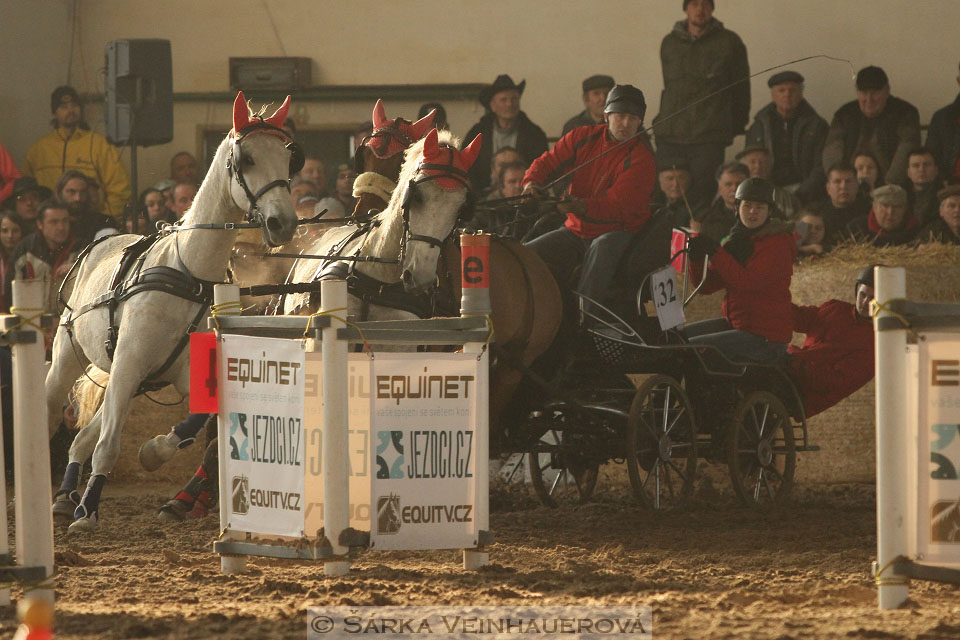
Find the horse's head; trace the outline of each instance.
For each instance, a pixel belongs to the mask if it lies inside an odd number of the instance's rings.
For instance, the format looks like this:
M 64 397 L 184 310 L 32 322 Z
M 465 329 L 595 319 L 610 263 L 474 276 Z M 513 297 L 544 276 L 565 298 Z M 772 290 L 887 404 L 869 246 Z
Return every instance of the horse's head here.
M 432 126 L 435 110 L 431 112 L 416 122 L 412 123 L 399 117 L 388 121 L 382 100 L 378 100 L 373 111 L 373 133 L 362 141 L 355 155 L 355 169 L 358 176 L 355 181 L 353 195 L 359 199 L 354 211 L 355 215 L 364 216 L 371 210 L 382 211 L 386 206 L 395 187 L 404 159 L 404 151 L 423 137 Z
M 459 220 L 470 214 L 473 202 L 467 175 L 479 152 L 482 142 L 480 134 L 462 151 L 455 150 L 450 133 L 443 132 L 444 143 L 440 142 L 437 131 L 432 128 L 422 143 L 411 148 L 408 159 L 415 161 L 411 167 L 405 166 L 401 175 L 406 184 L 402 186 L 402 199 L 403 233 L 400 264 L 401 280 L 408 291 L 423 289 L 435 284 L 440 247 L 454 230 Z
M 250 112 L 241 91 L 235 100 L 228 167 L 231 176 L 230 191 L 235 204 L 247 212 L 247 220 L 262 224 L 263 241 L 270 246 L 277 246 L 288 241 L 293 237 L 298 219 L 290 198 L 289 179 L 303 165 L 303 154 L 292 138 L 282 129 L 290 104 L 290 95 L 273 115 L 268 117 Z

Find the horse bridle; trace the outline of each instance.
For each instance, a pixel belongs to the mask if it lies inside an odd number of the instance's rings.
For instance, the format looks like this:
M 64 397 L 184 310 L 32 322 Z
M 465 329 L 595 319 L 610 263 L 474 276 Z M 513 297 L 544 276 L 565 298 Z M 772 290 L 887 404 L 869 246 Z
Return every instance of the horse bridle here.
M 264 122 L 262 118 L 257 116 L 257 120 L 239 132 L 235 133 L 226 167 L 229 175 L 234 176 L 246 195 L 249 205 L 245 215 L 245 220 L 249 223 L 263 226 L 263 215 L 259 205 L 259 199 L 274 187 L 283 187 L 290 193 L 290 177 L 300 170 L 304 163 L 304 155 L 299 146 L 284 130 Z M 291 152 L 287 179 L 277 179 L 263 186 L 254 194 L 249 186 L 243 174 L 242 161 L 242 142 L 246 136 L 258 131 L 266 131 L 276 134 L 280 134 L 286 141 L 285 148 Z
M 457 227 L 457 223 L 469 212 L 473 205 L 472 193 L 468 174 L 454 165 L 454 148 L 445 145 L 440 148 L 449 152 L 449 164 L 423 163 L 418 167 L 418 174 L 425 171 L 436 172 L 427 174 L 409 181 L 402 205 L 403 237 L 400 248 L 399 261 L 401 265 L 404 259 L 408 242 L 416 241 L 423 242 L 433 247 L 441 248 Z M 410 210 L 412 195 L 416 186 L 440 178 L 452 179 L 465 187 L 467 195 L 467 199 L 458 213 L 457 219 L 446 237 L 440 238 L 412 233 L 410 229 Z

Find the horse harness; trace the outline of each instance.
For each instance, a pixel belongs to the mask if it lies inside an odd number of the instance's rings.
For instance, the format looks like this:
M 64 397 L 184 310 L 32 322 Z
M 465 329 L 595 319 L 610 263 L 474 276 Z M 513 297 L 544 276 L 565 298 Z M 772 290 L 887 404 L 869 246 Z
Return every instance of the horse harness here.
M 108 291 L 77 309 L 73 309 L 63 300 L 61 286 L 61 301 L 67 310 L 60 323 L 73 341 L 73 326 L 77 318 L 92 310 L 106 306 L 108 314 L 108 329 L 104 344 L 107 357 L 112 361 L 116 349 L 119 330 L 116 321 L 116 310 L 121 303 L 137 294 L 150 291 L 159 291 L 201 305 L 184 334 L 166 360 L 141 384 L 139 392 L 154 390 L 163 386 L 158 380 L 175 362 L 189 342 L 190 334 L 196 330 L 212 304 L 214 282 L 193 277 L 180 260 L 183 270 L 161 265 L 143 269 L 143 265 L 150 250 L 162 236 L 161 232 L 140 238 L 125 247 L 112 274 Z M 269 124 L 258 116 L 254 122 L 240 132 L 235 132 L 226 169 L 230 176 L 235 178 L 247 197 L 249 205 L 245 215 L 246 225 L 237 225 L 233 223 L 180 225 L 172 228 L 172 232 L 195 229 L 228 229 L 263 226 L 263 218 L 258 199 L 274 187 L 284 187 L 289 193 L 289 178 L 273 180 L 253 193 L 244 177 L 242 143 L 246 136 L 258 131 L 281 136 L 288 141 L 285 146 L 291 153 L 288 171 L 291 176 L 302 168 L 305 159 L 299 147 L 285 131 Z M 71 274 L 89 254 L 94 247 L 106 237 L 85 247 L 71 269 Z
M 286 131 L 265 122 L 262 116 L 255 116 L 253 122 L 238 132 L 234 132 L 234 139 L 226 167 L 229 176 L 234 177 L 246 195 L 249 205 L 244 217 L 248 223 L 263 226 L 263 216 L 259 206 L 259 199 L 274 187 L 281 187 L 290 192 L 290 178 L 304 166 L 305 157 L 302 150 Z M 249 187 L 243 173 L 243 164 L 242 141 L 249 135 L 256 132 L 263 132 L 280 137 L 287 141 L 284 147 L 291 152 L 287 180 L 277 179 L 266 184 L 255 193 Z M 194 228 L 202 228 L 198 225 Z
M 407 292 L 401 281 L 386 283 L 355 270 L 357 263 L 363 261 L 359 255 L 363 245 L 362 241 L 350 259 L 324 261 L 316 270 L 310 282 L 317 282 L 330 279 L 344 279 L 347 283 L 348 293 L 361 300 L 360 320 L 367 320 L 370 305 L 383 306 L 409 312 L 421 318 L 434 317 L 438 311 L 445 312 L 456 311 L 456 303 L 447 296 L 441 296 L 435 288 L 428 293 L 414 294 Z M 399 264 L 403 262 L 408 242 L 419 241 L 440 248 L 454 232 L 458 225 L 454 224 L 450 233 L 444 239 L 412 233 L 410 229 L 410 209 L 416 188 L 419 184 L 443 178 L 454 180 L 466 188 L 467 198 L 458 215 L 458 222 L 471 212 L 475 202 L 467 174 L 453 164 L 454 151 L 451 147 L 443 146 L 449 154 L 449 164 L 421 163 L 419 170 L 428 174 L 410 180 L 402 202 L 403 237 L 398 260 L 389 262 Z M 339 256 L 346 246 L 359 237 L 365 237 L 380 221 L 372 221 L 360 225 L 330 250 L 329 254 Z M 306 304 L 310 304 L 309 295 Z
M 104 345 L 107 356 L 112 361 L 116 348 L 119 329 L 115 316 L 117 308 L 121 303 L 137 294 L 150 291 L 159 291 L 200 305 L 200 309 L 193 317 L 187 329 L 169 356 L 156 371 L 152 372 L 141 386 L 140 391 L 151 391 L 162 387 L 164 383 L 157 384 L 158 380 L 173 364 L 188 344 L 190 334 L 198 329 L 200 323 L 213 301 L 213 285 L 218 283 L 197 278 L 181 270 L 165 266 L 155 266 L 144 269 L 143 264 L 150 250 L 160 237 L 159 233 L 148 236 L 143 236 L 125 247 L 119 260 L 113 271 L 108 291 L 75 310 L 65 304 L 67 310 L 60 322 L 72 340 L 73 326 L 77 318 L 97 308 L 106 307 L 108 315 L 108 327 Z M 88 246 L 80 256 L 75 264 L 79 264 L 89 253 L 104 238 Z

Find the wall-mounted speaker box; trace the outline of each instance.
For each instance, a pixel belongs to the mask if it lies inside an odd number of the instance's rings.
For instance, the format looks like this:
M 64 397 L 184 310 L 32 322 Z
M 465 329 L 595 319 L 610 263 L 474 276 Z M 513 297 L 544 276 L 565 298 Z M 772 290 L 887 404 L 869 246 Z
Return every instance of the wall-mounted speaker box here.
M 173 139 L 172 62 L 170 41 L 159 39 L 126 39 L 108 42 L 105 49 L 106 63 L 106 106 L 105 110 L 106 136 L 112 144 L 147 146 L 167 143 Z

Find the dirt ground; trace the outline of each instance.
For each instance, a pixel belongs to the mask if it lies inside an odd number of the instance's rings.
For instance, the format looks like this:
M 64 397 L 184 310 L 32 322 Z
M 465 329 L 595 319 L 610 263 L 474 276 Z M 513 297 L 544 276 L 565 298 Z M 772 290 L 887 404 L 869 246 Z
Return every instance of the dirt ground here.
M 539 506 L 529 488 L 493 489 L 491 525 L 499 541 L 489 549 L 491 565 L 476 573 L 462 570 L 460 552 L 370 552 L 357 557 L 347 577 L 324 578 L 320 564 L 251 558 L 247 575 L 222 576 L 211 545 L 218 532 L 216 515 L 179 525 L 160 524 L 155 509 L 175 490 L 175 485 L 140 483 L 108 486 L 101 509 L 105 519 L 97 533 L 85 537 L 70 534 L 59 524 L 56 533 L 58 639 L 146 638 L 303 638 L 306 634 L 306 608 L 310 605 L 553 605 L 650 604 L 653 608 L 655 638 L 924 638 L 960 638 L 960 587 L 914 582 L 908 608 L 879 613 L 869 567 L 876 548 L 873 486 L 865 485 L 798 487 L 792 507 L 764 515 L 735 506 L 728 495 L 700 496 L 688 510 L 655 514 L 630 504 L 621 466 L 607 466 L 593 504 L 556 510 Z M 12 610 L 1 610 L 0 635 L 9 637 L 14 627 Z

